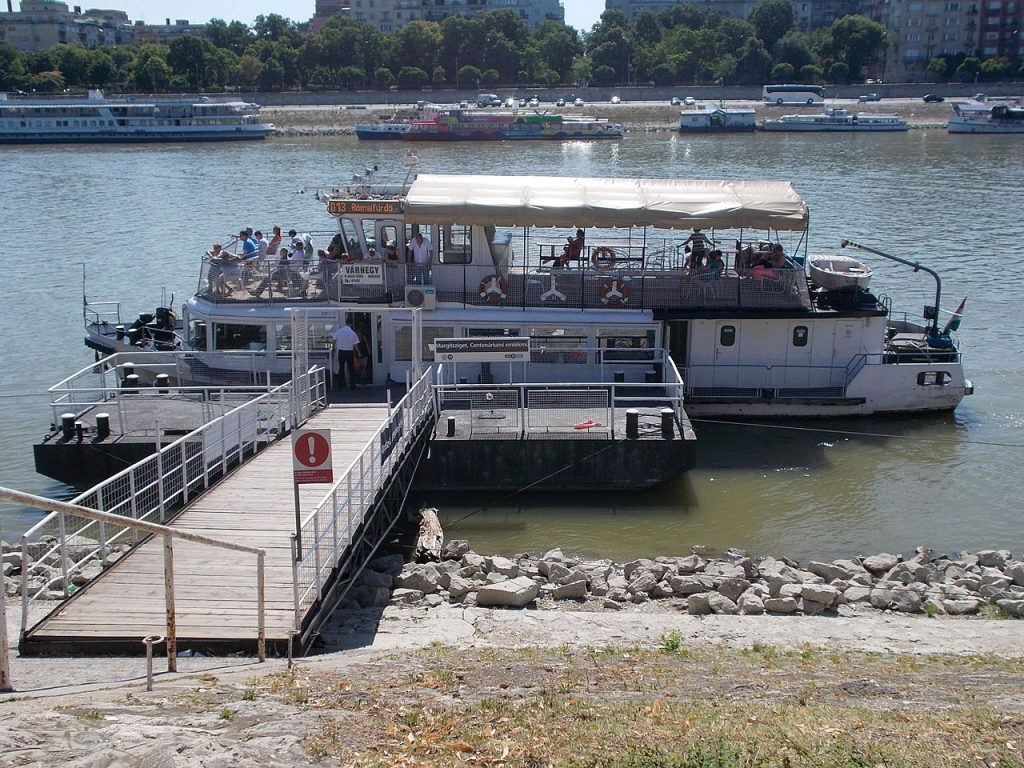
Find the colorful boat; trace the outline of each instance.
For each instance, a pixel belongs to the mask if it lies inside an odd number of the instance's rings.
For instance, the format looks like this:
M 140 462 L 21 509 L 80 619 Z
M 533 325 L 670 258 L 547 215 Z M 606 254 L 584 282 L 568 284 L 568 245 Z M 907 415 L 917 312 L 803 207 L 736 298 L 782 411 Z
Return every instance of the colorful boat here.
M 1019 101 L 1012 103 L 992 103 L 972 99 L 965 102 L 952 104 L 954 113 L 948 120 L 948 133 L 976 133 L 995 134 L 1024 133 L 1024 110 Z

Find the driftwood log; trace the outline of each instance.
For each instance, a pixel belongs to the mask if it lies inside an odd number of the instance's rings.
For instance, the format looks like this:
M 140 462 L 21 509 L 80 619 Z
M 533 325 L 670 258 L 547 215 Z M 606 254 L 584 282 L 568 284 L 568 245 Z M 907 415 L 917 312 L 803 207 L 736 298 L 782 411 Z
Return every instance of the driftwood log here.
M 414 555 L 416 562 L 440 561 L 441 557 L 441 551 L 443 544 L 443 532 L 438 517 L 436 508 L 424 508 L 419 511 L 420 520 Z

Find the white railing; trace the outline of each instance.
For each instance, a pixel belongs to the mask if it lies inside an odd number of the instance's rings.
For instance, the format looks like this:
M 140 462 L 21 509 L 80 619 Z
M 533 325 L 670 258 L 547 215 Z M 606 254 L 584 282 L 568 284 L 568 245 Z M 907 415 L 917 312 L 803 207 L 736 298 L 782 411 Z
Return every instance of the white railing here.
M 327 579 L 335 568 L 340 566 L 354 535 L 372 511 L 377 494 L 385 487 L 423 420 L 433 412 L 434 402 L 431 386 L 432 375 L 429 369 L 391 411 L 387 421 L 380 427 L 361 452 L 335 482 L 323 500 L 302 521 L 298 535 L 293 540 L 293 570 L 295 629 L 299 631 L 303 612 L 320 598 Z
M 297 423 L 292 410 L 292 384 L 288 383 L 277 387 L 259 397 L 231 410 L 76 497 L 71 503 L 133 520 L 158 524 L 166 522 L 171 514 L 209 486 L 212 477 L 223 475 L 230 467 L 256 452 L 261 446 L 277 440 Z M 138 543 L 138 528 L 112 524 L 108 521 L 70 516 L 63 512 L 49 514 L 21 537 L 23 563 L 32 563 L 22 573 L 22 632 L 26 631 L 30 604 L 57 584 L 66 598 L 70 594 L 71 576 L 93 560 L 104 564 L 113 546 Z M 309 375 L 310 399 L 318 410 L 326 405 L 325 371 L 316 367 Z M 37 541 L 49 542 L 40 546 Z

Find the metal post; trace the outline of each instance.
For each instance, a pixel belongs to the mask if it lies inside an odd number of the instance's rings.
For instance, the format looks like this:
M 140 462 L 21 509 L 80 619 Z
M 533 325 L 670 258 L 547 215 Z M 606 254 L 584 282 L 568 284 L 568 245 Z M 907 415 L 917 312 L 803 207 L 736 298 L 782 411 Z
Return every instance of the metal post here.
M 174 588 L 173 539 L 172 534 L 164 534 L 165 602 L 166 616 L 167 663 L 169 672 L 177 672 L 176 623 Z
M 301 523 L 300 493 L 298 483 L 293 483 L 294 494 L 295 536 L 296 546 L 294 554 L 296 560 L 300 560 L 302 556 Z
M 157 474 L 157 487 L 159 506 L 159 519 L 161 523 L 165 522 L 165 510 L 166 506 L 165 489 L 165 483 L 163 469 L 163 450 L 159 448 L 156 454 Z
M 153 645 L 162 642 L 165 638 L 160 636 L 152 635 L 143 638 L 142 642 L 146 647 L 146 668 L 147 680 L 146 691 L 153 691 Z
M 68 590 L 69 586 L 69 574 L 67 552 L 66 530 L 65 517 L 63 513 L 58 514 L 59 543 L 62 579 L 62 586 L 65 599 L 69 596 Z
M 257 642 L 258 660 L 263 663 L 266 659 L 266 639 L 265 616 L 265 552 L 261 550 L 257 555 L 257 610 L 258 632 Z
M 0 692 L 8 692 L 13 690 L 10 672 L 9 651 L 6 616 L 6 593 L 7 581 L 6 576 L 0 575 Z M 24 581 L 29 580 L 25 577 Z
M 298 630 L 301 622 L 300 609 L 299 584 L 299 573 L 298 569 L 299 563 L 299 558 L 297 553 L 296 538 L 293 533 L 290 537 L 290 541 L 292 549 L 292 561 L 293 595 L 294 629 Z
M 315 577 L 315 581 L 317 588 L 317 598 L 319 599 L 322 594 L 322 585 L 321 574 L 322 562 L 320 542 L 319 517 L 319 512 L 315 511 L 313 517 L 313 527 L 314 543 L 312 548 L 314 556 L 314 566 L 316 570 Z

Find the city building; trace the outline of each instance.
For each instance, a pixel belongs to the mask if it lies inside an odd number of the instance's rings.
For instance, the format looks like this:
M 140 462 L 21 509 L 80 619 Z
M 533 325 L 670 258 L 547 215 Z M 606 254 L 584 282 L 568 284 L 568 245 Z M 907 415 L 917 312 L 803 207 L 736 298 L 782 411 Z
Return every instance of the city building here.
M 179 38 L 189 36 L 203 36 L 206 24 L 192 24 L 186 19 L 180 19 L 173 22 L 168 17 L 163 25 L 157 24 L 147 24 L 137 20 L 134 26 L 137 42 L 162 44 L 166 45 Z
M 7 12 L 0 12 L 0 43 L 6 43 L 17 49 L 28 52 L 42 51 L 59 44 L 80 44 L 86 46 L 100 46 L 129 44 L 133 42 L 135 33 L 126 13 L 122 11 L 89 9 L 83 13 L 80 6 L 69 7 L 67 3 L 56 0 L 22 0 L 19 11 L 14 11 L 11 0 L 7 0 Z
M 890 43 L 873 73 L 889 81 L 930 81 L 935 77 L 928 69 L 932 59 L 938 56 L 975 55 L 979 47 L 978 23 L 979 7 L 977 0 L 873 0 L 865 9 L 866 15 L 884 26 L 888 32 Z M 1020 0 L 1000 0 L 1004 2 L 1020 2 Z
M 630 21 L 634 20 L 639 13 L 646 11 L 657 13 L 664 9 L 673 7 L 679 4 L 678 0 L 605 0 L 605 10 L 618 10 L 624 13 Z M 695 5 L 705 11 L 714 12 L 723 17 L 744 19 L 748 17 L 755 0 L 693 0 L 689 4 Z
M 550 19 L 564 22 L 564 9 L 559 0 L 428 0 L 352 0 L 316 0 L 312 29 L 318 29 L 331 16 L 337 13 L 349 13 L 353 20 L 370 24 L 385 33 L 391 33 L 412 21 L 422 20 L 439 22 L 450 16 L 468 17 L 481 12 L 507 9 L 516 12 L 531 29 L 535 29 L 543 20 Z

